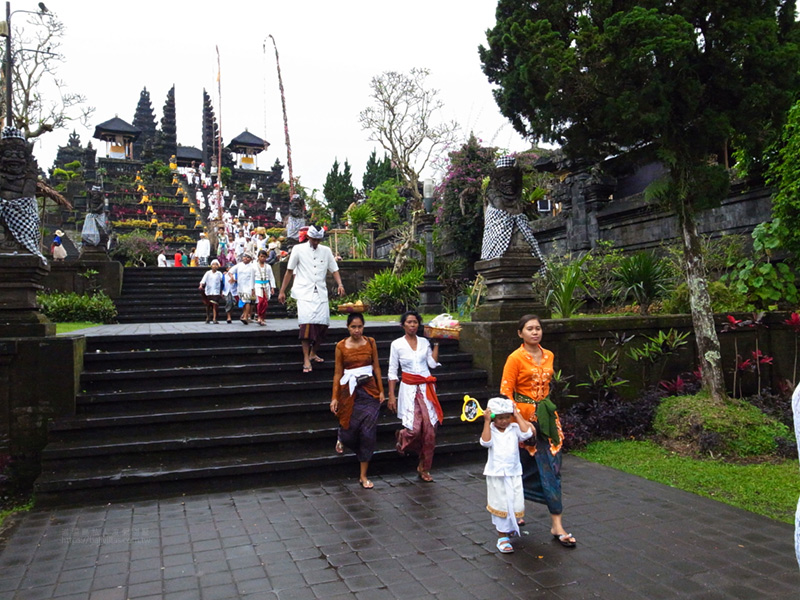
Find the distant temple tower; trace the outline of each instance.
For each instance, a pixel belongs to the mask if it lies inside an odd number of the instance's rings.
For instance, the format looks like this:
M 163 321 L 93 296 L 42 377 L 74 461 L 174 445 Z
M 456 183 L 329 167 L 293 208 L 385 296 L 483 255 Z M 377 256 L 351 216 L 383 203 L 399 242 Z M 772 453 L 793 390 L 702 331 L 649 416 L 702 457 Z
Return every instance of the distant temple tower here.
M 57 151 L 54 167 L 60 168 L 64 169 L 66 164 L 76 161 L 80 162 L 86 179 L 94 179 L 95 175 L 96 155 L 96 151 L 93 147 L 91 141 L 89 141 L 86 148 L 82 147 L 79 135 L 74 131 L 70 134 L 67 146 L 60 146 Z
M 241 169 L 254 170 L 258 170 L 257 159 L 257 155 L 268 148 L 270 144 L 257 136 L 245 130 L 233 139 L 228 146 L 228 149 L 236 155 L 236 167 Z
M 133 159 L 133 144 L 142 132 L 118 117 L 113 118 L 96 126 L 93 137 L 106 142 L 106 155 L 108 158 L 128 160 Z
M 156 134 L 156 123 L 149 93 L 145 87 L 140 94 L 140 98 L 135 113 L 133 120 L 133 127 L 142 133 L 136 140 L 133 145 L 133 158 L 137 160 L 142 159 L 145 148 L 152 145 L 155 140 Z

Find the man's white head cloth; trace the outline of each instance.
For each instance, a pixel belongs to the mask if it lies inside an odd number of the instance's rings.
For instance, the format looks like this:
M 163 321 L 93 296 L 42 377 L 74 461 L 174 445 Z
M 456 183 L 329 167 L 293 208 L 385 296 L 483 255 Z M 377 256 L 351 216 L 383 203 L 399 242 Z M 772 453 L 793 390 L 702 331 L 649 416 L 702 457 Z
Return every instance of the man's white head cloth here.
M 324 238 L 324 229 L 316 227 L 312 225 L 308 229 L 307 234 L 309 238 L 320 240 Z

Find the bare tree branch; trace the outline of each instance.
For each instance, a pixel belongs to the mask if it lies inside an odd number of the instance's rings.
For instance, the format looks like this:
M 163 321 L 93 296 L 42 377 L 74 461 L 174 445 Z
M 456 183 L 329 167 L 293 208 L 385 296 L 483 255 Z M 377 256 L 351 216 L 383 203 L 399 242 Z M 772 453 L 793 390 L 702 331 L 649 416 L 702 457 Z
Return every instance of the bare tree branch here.
M 435 123 L 435 117 L 444 105 L 438 97 L 438 90 L 424 88 L 430 70 L 414 68 L 408 74 L 389 71 L 373 78 L 370 85 L 373 105 L 360 112 L 359 119 L 362 129 L 370 132 L 369 140 L 378 143 L 390 156 L 395 168 L 399 171 L 418 206 L 422 200 L 418 188 L 420 175 L 436 153 L 454 143 L 459 126 L 455 121 Z
M 59 52 L 65 31 L 63 23 L 52 13 L 40 15 L 27 15 L 26 25 L 13 27 L 12 44 L 12 89 L 13 121 L 15 126 L 23 131 L 27 139 L 32 139 L 49 132 L 67 127 L 70 122 L 77 121 L 86 124 L 94 111 L 83 95 L 68 91 L 64 82 L 57 75 L 59 66 L 65 59 Z M 5 114 L 5 96 L 0 93 L 0 110 Z M 5 89 L 5 68 L 1 79 Z

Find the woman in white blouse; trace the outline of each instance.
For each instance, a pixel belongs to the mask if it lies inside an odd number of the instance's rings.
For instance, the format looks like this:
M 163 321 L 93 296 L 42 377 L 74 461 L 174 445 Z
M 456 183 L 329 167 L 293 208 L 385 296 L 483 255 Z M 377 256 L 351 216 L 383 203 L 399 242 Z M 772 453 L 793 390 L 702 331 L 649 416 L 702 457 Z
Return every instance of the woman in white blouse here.
M 443 418 L 442 410 L 436 394 L 435 382 L 436 378 L 431 376 L 429 369 L 439 366 L 438 359 L 439 348 L 437 342 L 430 343 L 426 338 L 417 335 L 417 331 L 422 325 L 422 320 L 418 312 L 409 311 L 401 315 L 400 322 L 406 335 L 391 343 L 388 378 L 389 390 L 389 410 L 396 411 L 404 427 L 396 432 L 396 449 L 402 456 L 411 451 L 419 455 L 418 476 L 424 482 L 433 482 L 430 472 L 435 446 L 436 428 Z M 399 392 L 395 393 L 398 380 L 400 381 Z M 398 369 L 402 371 L 402 375 L 398 378 Z

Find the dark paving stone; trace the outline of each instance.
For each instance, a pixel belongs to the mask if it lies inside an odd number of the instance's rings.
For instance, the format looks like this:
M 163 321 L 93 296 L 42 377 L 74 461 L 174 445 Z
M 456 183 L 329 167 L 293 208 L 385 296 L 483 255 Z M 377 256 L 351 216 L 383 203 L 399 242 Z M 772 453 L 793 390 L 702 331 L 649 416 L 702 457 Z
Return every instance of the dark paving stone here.
M 19 517 L 0 553 L 0 598 L 101 598 L 223 600 L 238 598 L 309 599 L 363 598 L 368 599 L 523 598 L 527 600 L 625 600 L 629 598 L 712 600 L 731 598 L 782 600 L 796 596 L 800 578 L 791 544 L 793 527 L 566 456 L 564 472 L 565 524 L 579 539 L 578 549 L 566 550 L 550 539 L 546 510 L 541 505 L 527 504 L 527 523 L 512 555 L 499 555 L 494 546 L 496 536 L 485 508 L 485 486 L 477 464 L 437 469 L 435 485 L 422 485 L 410 474 L 375 475 L 376 489 L 369 496 L 348 480 L 97 507 L 37 511 Z

